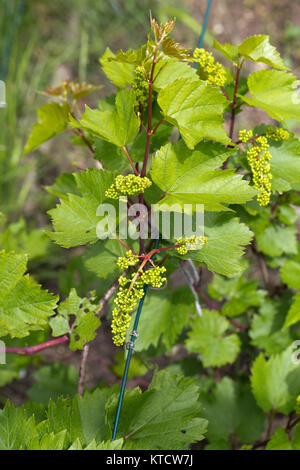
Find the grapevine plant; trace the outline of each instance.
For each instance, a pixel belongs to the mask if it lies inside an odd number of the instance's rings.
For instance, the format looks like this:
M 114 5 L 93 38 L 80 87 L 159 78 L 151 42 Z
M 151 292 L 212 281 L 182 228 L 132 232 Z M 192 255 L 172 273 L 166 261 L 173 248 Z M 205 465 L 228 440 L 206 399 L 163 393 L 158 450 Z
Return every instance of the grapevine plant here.
M 51 138 L 65 131 L 70 132 L 72 144 L 86 150 L 86 167 L 60 175 L 47 191 L 60 200 L 49 212 L 54 229 L 46 232 L 54 243 L 66 248 L 82 247 L 73 254 L 96 287 L 90 292 L 73 288 L 61 299 L 45 290 L 27 273 L 27 257 L 21 249 L 10 250 L 2 236 L 3 250 L 0 254 L 1 296 L 0 334 L 6 346 L 7 364 L 1 366 L 0 383 L 9 382 L 29 362 L 32 354 L 59 344 L 67 344 L 72 351 L 82 350 L 77 394 L 65 393 L 35 404 L 36 388 L 29 390 L 30 402 L 16 408 L 8 402 L 0 412 L 0 449 L 188 449 L 300 449 L 300 362 L 298 358 L 300 331 L 300 253 L 297 233 L 300 181 L 300 140 L 290 131 L 292 123 L 300 120 L 300 108 L 295 79 L 266 35 L 251 36 L 238 45 L 213 43 L 218 58 L 203 48 L 189 50 L 177 43 L 171 36 L 175 21 L 159 24 L 153 18 L 146 43 L 138 49 L 114 53 L 108 48 L 100 59 L 103 72 L 116 88 L 116 93 L 99 101 L 96 109 L 81 106 L 85 97 L 99 88 L 90 84 L 65 81 L 59 86 L 45 91 L 50 101 L 37 110 L 38 122 L 34 125 L 25 147 L 25 153 L 29 153 Z M 114 351 L 126 351 L 137 308 L 142 298 L 143 304 L 132 366 L 134 375 L 145 375 L 143 394 L 139 387 L 126 390 L 116 439 L 112 441 L 119 387 L 98 386 L 92 391 L 85 390 L 84 381 L 90 343 L 96 336 L 105 315 L 110 324 Z M 156 236 L 143 237 L 154 228 L 148 216 L 153 205 L 162 213 L 170 206 L 195 220 L 196 204 L 204 207 L 204 234 L 170 233 L 167 238 L 159 227 Z M 125 240 L 117 231 L 122 222 L 121 203 L 129 210 L 138 202 L 146 211 L 128 217 L 128 235 Z M 63 391 L 68 377 L 57 364 L 43 367 L 36 374 L 61 383 Z M 243 129 L 243 111 L 258 107 L 265 121 L 252 128 Z M 116 216 L 111 229 L 110 218 L 98 209 L 104 205 L 113 206 Z M 257 64 L 256 71 L 245 76 L 252 62 Z M 102 236 L 109 225 L 109 237 Z

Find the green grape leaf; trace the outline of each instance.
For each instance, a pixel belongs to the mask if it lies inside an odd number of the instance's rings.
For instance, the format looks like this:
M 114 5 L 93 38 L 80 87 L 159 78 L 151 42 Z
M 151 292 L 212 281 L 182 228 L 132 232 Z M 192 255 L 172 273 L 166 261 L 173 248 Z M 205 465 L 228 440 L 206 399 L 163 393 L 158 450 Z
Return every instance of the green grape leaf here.
M 169 289 L 155 292 L 151 291 L 148 293 L 143 306 L 143 314 L 141 317 L 139 325 L 139 340 L 136 344 L 136 350 L 139 351 L 147 350 L 151 345 L 157 347 L 160 341 L 163 343 L 168 351 L 172 348 L 178 336 L 184 327 L 188 322 L 188 316 L 195 311 L 193 298 L 190 293 L 186 288 L 181 288 L 174 291 Z M 155 313 L 159 311 L 159 316 Z M 133 317 L 132 326 L 134 320 Z
M 60 133 L 67 129 L 68 121 L 69 110 L 67 105 L 61 105 L 55 102 L 47 103 L 37 110 L 38 122 L 34 125 L 26 143 L 24 151 L 25 155 L 38 147 L 43 143 Z
M 207 421 L 200 417 L 200 405 L 198 399 L 199 392 L 198 388 L 192 379 L 176 376 L 164 370 L 156 373 L 148 390 L 142 394 L 138 388 L 131 391 L 126 390 L 118 430 L 117 437 L 127 436 L 123 450 L 172 449 L 178 450 L 185 449 L 190 443 L 202 440 L 206 427 Z M 117 403 L 117 395 L 107 404 L 107 415 L 108 433 L 111 434 L 114 423 Z
M 297 221 L 298 217 L 298 216 L 294 208 L 287 204 L 283 204 L 279 206 L 278 220 L 283 223 L 287 225 L 292 225 Z
M 213 43 L 213 47 L 226 57 L 228 59 L 233 62 L 237 62 L 239 57 L 238 54 L 238 46 L 227 43 L 222 44 L 217 41 L 214 39 Z
M 299 121 L 300 115 L 300 107 L 298 100 L 296 89 L 296 85 L 297 81 L 295 76 L 290 73 L 276 70 L 260 70 L 250 75 L 247 82 L 248 84 L 249 91 L 252 97 L 237 95 L 246 103 L 251 106 L 257 107 L 263 110 L 272 118 L 283 122 L 287 119 L 297 118 Z
M 300 290 L 300 263 L 297 262 L 293 260 L 287 260 L 284 264 L 281 269 L 281 280 L 291 288 Z
M 172 38 L 170 37 L 166 37 L 162 42 L 162 49 L 165 55 L 176 58 L 182 60 L 189 60 L 190 58 L 190 54 L 189 50 L 183 47 Z
M 266 64 L 272 67 L 282 70 L 287 69 L 284 65 L 279 53 L 274 46 L 271 45 L 269 36 L 265 35 L 253 35 L 242 42 L 238 47 L 238 51 L 239 55 L 244 57 L 249 60 Z
M 279 192 L 288 191 L 292 189 L 299 189 L 300 181 L 300 140 L 294 137 L 290 137 L 288 140 L 281 142 L 270 141 L 270 146 L 269 150 L 272 156 L 270 164 L 271 164 L 272 182 L 272 190 Z
M 0 427 L 1 431 L 0 438 L 0 450 L 63 450 L 66 433 L 65 429 L 57 434 L 46 432 L 44 424 L 36 425 L 34 415 L 28 417 L 25 409 L 20 407 L 15 409 L 8 401 L 5 405 L 4 409 L 0 410 Z
M 239 337 L 235 334 L 225 335 L 230 325 L 229 321 L 217 312 L 213 311 L 203 310 L 203 316 L 195 319 L 192 322 L 192 329 L 188 334 L 188 338 L 186 342 L 186 347 L 189 352 L 194 353 L 200 353 L 204 367 L 219 367 L 225 364 L 234 362 L 240 350 L 240 345 L 241 343 Z
M 289 310 L 283 327 L 284 329 L 300 321 L 300 293 L 294 296 L 294 301 Z
M 277 355 L 272 355 L 267 362 L 262 353 L 257 357 L 253 365 L 251 378 L 252 390 L 258 405 L 265 412 L 273 410 L 287 415 L 296 407 L 296 398 L 299 393 L 300 387 L 300 364 L 292 360 L 293 356 L 293 349 L 290 347 L 284 351 Z
M 289 330 L 283 331 L 282 330 L 286 315 L 290 303 L 283 297 L 279 300 L 265 299 L 259 310 L 259 314 L 254 314 L 251 324 L 251 328 L 249 334 L 252 344 L 258 348 L 264 350 L 267 355 L 279 353 L 290 345 L 292 340 Z
M 227 300 L 222 307 L 222 311 L 223 315 L 231 317 L 240 315 L 246 311 L 249 307 L 253 306 L 257 307 L 261 304 L 267 292 L 259 289 L 258 288 L 258 282 L 254 281 L 247 281 L 244 276 L 238 277 L 231 279 L 227 279 L 217 275 L 215 275 L 213 281 L 209 286 L 209 292 L 212 297 L 218 298 L 218 300 L 227 299 Z
M 276 429 L 272 437 L 266 446 L 266 450 L 300 450 L 300 425 L 297 423 L 293 436 L 291 440 L 289 438 L 286 430 L 282 428 Z
M 72 350 L 83 349 L 84 343 L 91 341 L 95 338 L 97 329 L 101 324 L 100 319 L 95 316 L 99 306 L 93 303 L 94 299 L 81 298 L 77 296 L 76 289 L 71 289 L 69 296 L 65 301 L 61 302 L 58 308 L 58 314 L 53 318 L 49 322 L 52 329 L 53 336 L 60 336 L 66 334 L 70 334 L 70 349 Z M 75 317 L 75 319 L 70 326 L 70 316 Z
M 242 175 L 234 174 L 234 170 L 221 170 L 219 169 L 223 162 L 231 155 L 233 151 L 219 144 L 207 143 L 199 143 L 194 151 L 189 150 L 182 141 L 176 144 L 169 143 L 163 146 L 156 154 L 152 165 L 151 176 L 154 183 L 159 187 L 163 194 L 157 204 L 158 206 L 178 204 L 182 206 L 185 204 L 204 204 L 204 209 L 208 211 L 217 211 L 228 210 L 223 204 L 243 203 L 252 198 L 256 193 L 247 181 L 243 180 Z
M 65 365 L 57 362 L 57 363 L 50 364 L 40 367 L 33 375 L 34 382 L 27 392 L 29 398 L 33 401 L 47 405 L 50 398 L 56 401 L 60 395 L 75 395 L 77 391 L 78 377 L 78 373 L 76 369 L 73 365 Z
M 102 68 L 107 77 L 118 87 L 125 87 L 133 83 L 134 77 L 134 73 L 135 67 L 131 64 L 118 62 L 111 59 L 117 57 L 107 46 L 105 52 L 99 60 L 102 66 Z
M 227 105 L 227 101 L 221 91 L 216 87 L 211 86 L 200 80 L 191 81 L 181 78 L 174 81 L 159 91 L 157 100 L 167 121 L 177 127 L 183 139 L 188 147 L 192 150 L 203 138 L 225 143 L 231 143 L 223 127 L 223 120 L 222 115 Z
M 83 448 L 79 439 L 77 439 L 69 448 L 68 450 L 121 450 L 123 445 L 123 439 L 119 439 L 112 441 L 103 441 L 98 444 L 96 442 L 94 438 L 87 446 Z M 109 464 L 111 458 L 111 463 L 113 463 L 113 457 L 107 457 L 107 464 Z
M 67 429 L 65 447 L 68 448 L 78 439 L 79 439 L 83 447 L 89 445 L 94 438 L 97 444 L 105 439 L 105 409 L 106 403 L 110 395 L 118 390 L 114 387 L 110 389 L 108 388 L 97 389 L 92 392 L 85 392 L 83 397 L 76 395 L 73 399 L 60 397 L 57 402 L 50 400 L 47 411 L 47 432 L 52 432 L 57 433 Z
M 29 230 L 24 219 L 21 219 L 14 223 L 10 223 L 7 227 L 0 235 L 0 249 L 3 249 L 8 252 L 10 251 L 14 251 L 20 254 L 27 254 L 30 260 L 45 257 L 47 256 L 47 250 L 49 247 L 49 239 L 45 233 L 40 229 L 35 229 Z
M 297 231 L 296 227 L 292 226 L 285 227 L 272 222 L 266 227 L 256 233 L 257 246 L 260 251 L 267 255 L 271 257 L 277 257 L 282 255 L 283 253 L 288 254 L 297 254 Z
M 271 439 L 268 443 L 266 447 L 266 450 L 292 450 L 292 445 L 289 439 L 288 438 L 285 430 L 281 428 L 277 428 L 279 429 L 276 429 Z
M 90 169 L 78 173 L 74 173 L 76 184 L 80 195 L 72 193 L 65 194 L 61 200 L 61 203 L 54 209 L 48 211 L 53 223 L 54 232 L 47 232 L 50 237 L 56 243 L 66 248 L 95 242 L 99 240 L 96 231 L 97 224 L 102 218 L 96 215 L 98 206 L 105 201 L 105 192 L 112 183 L 113 179 L 111 173 L 100 170 Z
M 21 254 L 9 253 L 2 251 L 0 256 L 0 336 L 23 337 L 29 335 L 30 331 L 44 329 L 48 323 L 47 318 L 52 315 L 57 303 L 57 297 L 42 289 L 26 272 L 27 256 Z
M 115 103 L 115 106 L 111 109 L 100 110 L 92 109 L 87 106 L 79 122 L 71 118 L 71 125 L 76 128 L 81 128 L 85 129 L 92 134 L 105 140 L 119 147 L 126 145 L 131 144 L 138 133 L 140 124 L 139 120 L 134 111 L 135 99 L 134 93 L 130 90 L 122 89 L 117 92 Z
M 148 368 L 146 366 L 137 356 L 133 356 L 131 359 L 130 366 L 128 373 L 128 379 L 134 378 L 135 377 L 139 377 L 144 375 L 148 372 Z M 119 351 L 114 357 L 114 361 L 115 361 L 112 367 L 112 370 L 117 377 L 121 378 L 123 377 L 124 369 L 124 364 L 125 356 L 123 351 Z
M 103 279 L 116 277 L 122 273 L 116 264 L 117 258 L 123 256 L 127 250 L 116 240 L 112 239 L 109 239 L 102 242 L 89 247 L 88 247 L 83 256 L 84 263 L 87 269 L 95 274 L 99 277 Z
M 109 142 L 99 138 L 95 138 L 94 141 L 95 152 L 94 155 L 94 159 L 100 160 L 102 164 L 104 169 L 107 169 L 111 171 L 115 171 L 119 174 L 120 173 L 129 167 L 128 161 L 121 149 L 115 145 Z
M 208 241 L 200 250 L 191 250 L 186 257 L 188 257 L 195 261 L 205 263 L 210 271 L 215 272 L 230 277 L 235 276 L 245 269 L 241 263 L 240 259 L 244 252 L 244 246 L 250 243 L 253 234 L 245 224 L 239 222 L 239 219 L 234 217 L 230 214 L 225 213 L 221 214 L 217 213 L 205 213 L 205 226 L 204 228 Z
M 248 384 L 244 384 L 234 381 L 228 377 L 224 377 L 221 381 L 217 383 L 211 394 L 201 394 L 200 399 L 203 404 L 204 409 L 203 414 L 208 421 L 208 428 L 207 437 L 210 442 L 213 443 L 223 440 L 227 442 L 232 434 L 236 435 L 244 443 L 252 443 L 260 438 L 265 428 L 265 418 L 262 412 L 257 406 Z
M 46 434 L 39 432 L 39 428 L 37 428 L 38 436 L 32 439 L 31 443 L 25 449 L 32 450 L 48 450 L 55 451 L 64 449 L 64 445 L 66 433 L 66 431 L 64 430 L 57 434 L 51 433 Z
M 36 437 L 34 417 L 27 418 L 25 411 L 21 408 L 15 408 L 7 402 L 4 408 L 0 410 L 0 427 L 1 431 L 0 436 L 0 450 L 18 450 L 27 448 L 32 440 L 32 439 Z
M 174 58 L 166 57 L 162 56 L 161 60 L 157 64 L 155 68 L 154 76 L 154 80 L 153 87 L 156 92 L 168 85 L 172 84 L 175 80 L 180 79 L 184 79 L 187 81 L 193 81 L 198 80 L 196 69 L 190 66 L 186 62 L 181 62 Z
M 75 177 L 75 173 L 63 173 L 58 177 L 57 177 L 54 184 L 50 186 L 45 186 L 45 189 L 51 194 L 62 199 L 64 198 L 67 199 L 69 194 L 75 194 L 80 196 L 80 192 L 77 186 Z

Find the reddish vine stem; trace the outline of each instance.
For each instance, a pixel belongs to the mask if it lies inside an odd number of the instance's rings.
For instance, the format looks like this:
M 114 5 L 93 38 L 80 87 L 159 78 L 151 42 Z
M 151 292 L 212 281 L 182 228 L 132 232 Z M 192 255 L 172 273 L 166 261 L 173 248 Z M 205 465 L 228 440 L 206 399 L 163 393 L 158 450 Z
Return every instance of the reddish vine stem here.
M 146 173 L 148 159 L 149 157 L 150 146 L 152 134 L 152 94 L 153 82 L 155 66 L 157 62 L 157 54 L 159 49 L 160 43 L 161 42 L 158 42 L 155 49 L 153 59 L 150 77 L 148 83 L 149 87 L 148 100 L 148 119 L 147 134 L 147 138 L 144 157 L 143 165 L 141 173 L 141 177 L 144 177 Z
M 152 92 L 154 73 L 156 62 L 157 54 L 159 49 L 160 43 L 158 42 L 155 49 L 153 59 L 150 76 L 148 83 L 149 90 L 148 93 L 148 113 L 147 136 L 143 164 L 140 176 L 145 178 L 146 173 L 148 160 L 150 151 L 150 146 L 152 134 Z M 139 254 L 141 255 L 145 253 L 145 241 L 143 237 L 144 233 L 142 220 L 140 226 L 140 232 L 141 234 L 139 239 L 139 243 L 140 247 Z M 140 193 L 139 198 L 139 203 L 141 206 L 144 205 L 144 195 Z
M 7 347 L 5 348 L 4 352 L 9 353 L 17 354 L 26 356 L 30 356 L 38 353 L 43 350 L 56 346 L 64 344 L 67 344 L 69 341 L 69 336 L 67 335 L 63 335 L 63 336 L 56 338 L 50 340 L 40 344 L 32 346 L 22 347 Z M 4 350 L 0 348 L 0 353 Z
M 234 88 L 233 101 L 231 107 L 232 107 L 231 116 L 230 127 L 229 136 L 231 140 L 233 137 L 235 121 L 236 111 L 237 93 L 238 89 L 239 77 L 241 69 L 242 64 L 241 64 L 239 65 L 238 65 L 235 78 L 235 83 Z
M 128 151 L 125 145 L 122 148 L 132 168 L 136 176 L 140 176 L 140 175 L 130 156 Z
M 158 129 L 161 124 L 166 121 L 166 119 L 164 116 L 156 125 L 153 130 L 152 133 L 152 135 L 154 135 Z
M 230 101 L 230 99 L 223 85 L 221 88 L 221 90 L 222 92 L 228 101 Z
M 84 132 L 80 129 L 76 129 L 74 132 L 81 137 L 81 138 L 86 145 L 89 149 L 92 155 L 96 154 L 95 153 L 95 151 L 92 145 L 89 141 L 84 134 Z

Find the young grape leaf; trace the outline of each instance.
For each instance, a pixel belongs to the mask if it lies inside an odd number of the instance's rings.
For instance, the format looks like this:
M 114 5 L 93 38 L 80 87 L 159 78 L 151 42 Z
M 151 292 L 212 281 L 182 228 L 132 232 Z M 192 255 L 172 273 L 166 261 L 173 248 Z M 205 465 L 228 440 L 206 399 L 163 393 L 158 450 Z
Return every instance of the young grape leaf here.
M 271 164 L 272 182 L 272 191 L 284 192 L 293 189 L 299 190 L 300 186 L 300 140 L 292 136 L 287 141 L 278 142 L 270 141 L 270 146 L 269 150 L 272 156 L 270 164 Z
M 253 365 L 251 379 L 252 389 L 257 403 L 264 412 L 268 412 L 274 410 L 287 415 L 296 407 L 296 398 L 299 393 L 300 387 L 300 364 L 296 363 L 292 361 L 293 355 L 293 349 L 291 346 L 278 355 L 272 355 L 267 362 L 262 353 L 257 357 Z
M 85 129 L 97 137 L 99 137 L 117 146 L 121 147 L 132 143 L 139 130 L 140 122 L 134 111 L 135 99 L 134 93 L 130 90 L 122 89 L 116 95 L 115 105 L 113 109 L 107 109 L 103 111 L 86 107 L 85 112 L 83 113 L 79 122 L 71 118 L 71 125 L 76 128 L 80 128 Z
M 253 97 L 248 97 L 240 95 L 238 96 L 249 105 L 260 108 L 267 113 L 270 117 L 279 121 L 285 121 L 285 119 L 300 118 L 300 106 L 296 90 L 296 77 L 290 73 L 276 70 L 260 70 L 250 75 L 248 79 L 248 85 L 250 93 Z
M 41 288 L 26 272 L 27 256 L 21 254 L 9 253 L 2 251 L 0 256 L 0 336 L 23 337 L 28 335 L 30 331 L 44 329 L 48 323 L 47 318 L 52 315 L 57 303 L 57 297 L 49 293 Z
M 207 143 L 198 144 L 194 151 L 189 150 L 182 141 L 176 144 L 169 143 L 163 146 L 156 154 L 152 165 L 151 176 L 153 181 L 162 193 L 160 199 L 157 203 L 158 206 L 178 204 L 183 207 L 184 204 L 204 204 L 204 210 L 209 211 L 217 211 L 228 210 L 223 204 L 243 203 L 252 198 L 257 193 L 241 175 L 235 174 L 233 170 L 221 170 L 219 169 L 223 162 L 232 154 L 233 150 L 219 144 Z
M 226 58 L 235 63 L 237 63 L 239 58 L 238 50 L 238 46 L 227 43 L 222 44 L 218 42 L 218 41 L 214 39 L 213 43 L 213 47 L 226 57 Z
M 102 66 L 102 68 L 107 77 L 118 87 L 125 87 L 133 83 L 134 77 L 134 72 L 135 68 L 134 65 L 127 63 L 123 63 L 113 60 L 111 60 L 117 56 L 107 47 L 105 52 L 99 60 Z
M 231 143 L 223 126 L 224 121 L 222 115 L 227 105 L 227 100 L 218 88 L 207 84 L 200 80 L 191 81 L 181 78 L 174 81 L 159 91 L 157 100 L 167 121 L 177 127 L 183 139 L 188 147 L 192 150 L 203 138 L 225 143 Z
M 281 70 L 288 69 L 284 65 L 279 53 L 274 46 L 271 45 L 269 36 L 265 35 L 253 35 L 242 42 L 238 47 L 238 51 L 239 55 L 244 57 L 249 60 L 266 64 L 277 69 Z
M 43 143 L 60 133 L 67 129 L 68 121 L 69 110 L 67 105 L 61 105 L 55 102 L 47 103 L 37 110 L 38 122 L 34 125 L 26 143 L 24 151 L 25 155 L 38 147 Z
M 205 263 L 210 271 L 215 272 L 230 277 L 235 276 L 245 269 L 241 263 L 240 259 L 244 252 L 244 246 L 249 244 L 253 234 L 245 224 L 239 222 L 239 219 L 227 213 L 205 213 L 204 228 L 208 241 L 200 250 L 192 250 L 185 256 L 190 258 L 195 261 Z
M 225 364 L 234 362 L 240 350 L 240 338 L 235 334 L 226 335 L 226 333 L 230 325 L 229 321 L 217 312 L 215 311 L 203 310 L 203 316 L 192 320 L 192 329 L 188 334 L 188 338 L 186 342 L 186 347 L 189 352 L 201 354 L 201 356 L 204 367 L 219 367 Z
M 187 81 L 195 81 L 199 80 L 198 76 L 195 68 L 191 66 L 184 62 L 178 61 L 177 59 L 165 56 L 165 58 L 162 54 L 161 60 L 156 64 L 154 75 L 153 90 L 158 91 L 168 85 L 172 84 L 175 80 L 180 79 L 184 79 Z
M 74 173 L 77 189 L 81 195 L 70 193 L 63 196 L 60 204 L 54 209 L 52 209 L 48 212 L 51 217 L 55 232 L 47 232 L 51 239 L 65 248 L 97 242 L 98 238 L 96 231 L 97 224 L 102 218 L 96 214 L 98 206 L 105 202 L 105 192 L 112 183 L 113 179 L 112 175 L 107 171 L 93 169 L 89 169 L 80 173 Z

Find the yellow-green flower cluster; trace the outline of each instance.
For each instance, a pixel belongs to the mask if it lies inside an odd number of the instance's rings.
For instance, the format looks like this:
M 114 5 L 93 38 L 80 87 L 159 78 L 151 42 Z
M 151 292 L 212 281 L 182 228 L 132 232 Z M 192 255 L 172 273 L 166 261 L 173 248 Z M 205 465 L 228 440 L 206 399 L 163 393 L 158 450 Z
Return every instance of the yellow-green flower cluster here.
M 288 131 L 284 129 L 276 127 L 276 128 L 271 127 L 273 126 L 268 126 L 266 130 L 266 137 L 269 138 L 270 138 L 276 141 L 288 140 L 290 135 Z
M 176 240 L 176 244 L 182 244 L 176 248 L 176 250 L 180 255 L 184 255 L 188 253 L 189 250 L 198 250 L 204 246 L 208 241 L 208 240 L 206 236 L 198 236 L 193 235 L 193 236 L 189 238 L 185 237 L 181 237 Z
M 145 271 L 143 271 L 138 278 L 134 281 L 133 285 L 131 285 L 136 273 L 132 273 L 131 277 L 119 277 L 119 289 L 114 302 L 116 306 L 113 310 L 112 315 L 113 316 L 112 325 L 113 341 L 116 346 L 120 346 L 124 343 L 126 336 L 126 332 L 130 325 L 131 318 L 130 313 L 136 308 L 139 301 L 144 296 L 144 285 L 147 284 L 152 287 L 159 288 L 165 283 L 166 279 L 163 275 L 166 271 L 166 267 L 155 267 Z
M 239 131 L 239 140 L 244 143 L 248 142 L 253 136 L 253 132 L 252 130 L 246 131 L 246 129 L 244 129 Z
M 129 268 L 130 266 L 134 266 L 138 262 L 138 258 L 130 251 L 127 251 L 124 257 L 120 257 L 118 258 L 116 263 L 119 268 L 123 270 L 125 270 Z
M 115 181 L 105 193 L 106 197 L 114 199 L 119 199 L 120 196 L 136 196 L 142 193 L 151 186 L 152 182 L 146 177 L 143 178 L 139 176 L 132 174 L 126 175 L 128 176 L 118 175 L 115 179 Z
M 149 87 L 147 82 L 143 68 L 141 66 L 137 66 L 135 70 L 135 77 L 132 86 L 132 88 L 135 94 L 136 102 L 136 106 L 140 105 L 146 108 L 148 101 Z
M 270 165 L 271 155 L 268 150 L 269 146 L 267 138 L 263 136 L 259 136 L 256 140 L 256 145 L 249 149 L 247 153 L 247 160 L 249 164 L 251 169 L 254 187 L 256 189 L 259 191 L 257 198 L 258 201 L 261 206 L 265 206 L 269 204 L 271 193 L 271 183 L 272 175 L 270 172 Z
M 212 53 L 206 51 L 202 48 L 195 48 L 193 55 L 193 60 L 198 63 L 198 73 L 201 79 L 206 80 L 210 84 L 219 86 L 223 86 L 226 82 L 226 72 L 223 66 L 219 62 L 215 62 L 215 60 Z
M 114 302 L 116 306 L 112 312 L 112 323 L 111 327 L 113 335 L 113 341 L 116 346 L 120 346 L 124 343 L 126 336 L 126 332 L 130 325 L 131 318 L 130 314 L 134 309 L 137 305 L 138 301 L 144 296 L 143 284 L 137 279 L 131 290 L 126 284 L 130 283 L 130 279 L 126 277 L 120 277 L 119 280 L 119 289 Z

